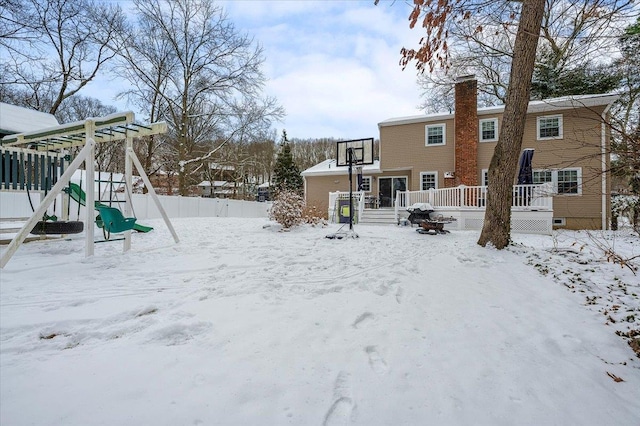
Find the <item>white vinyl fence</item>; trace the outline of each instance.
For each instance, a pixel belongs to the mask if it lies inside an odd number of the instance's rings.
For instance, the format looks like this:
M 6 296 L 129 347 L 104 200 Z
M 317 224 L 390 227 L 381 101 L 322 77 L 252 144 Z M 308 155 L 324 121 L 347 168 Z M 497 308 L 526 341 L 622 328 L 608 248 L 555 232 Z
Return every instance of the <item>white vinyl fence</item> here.
M 170 218 L 191 217 L 228 217 L 253 218 L 268 217 L 268 213 L 271 203 L 226 199 L 176 196 L 158 196 L 165 210 Z M 14 191 L 10 192 L 0 191 L 0 219 L 7 219 L 28 218 L 33 214 L 26 191 Z M 134 216 L 139 220 L 161 218 L 160 213 L 148 194 L 132 194 Z M 84 207 L 81 207 L 78 215 L 78 205 L 73 199 L 69 202 L 67 194 L 63 194 L 55 201 L 55 209 L 50 207 L 48 214 L 63 217 L 63 205 L 69 204 L 69 219 L 75 220 L 84 218 Z M 39 205 L 41 198 L 44 198 L 44 192 L 36 191 L 31 191 L 31 200 L 35 209 Z M 113 207 L 123 208 L 123 204 L 114 203 Z

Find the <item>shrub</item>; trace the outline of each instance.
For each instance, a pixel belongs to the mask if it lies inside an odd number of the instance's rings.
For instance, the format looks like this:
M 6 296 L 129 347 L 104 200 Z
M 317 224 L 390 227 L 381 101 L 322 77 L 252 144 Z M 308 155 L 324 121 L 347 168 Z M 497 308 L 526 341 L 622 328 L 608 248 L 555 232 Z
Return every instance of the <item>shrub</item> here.
M 632 227 L 635 231 L 640 233 L 640 196 L 634 195 L 620 195 L 618 196 L 612 197 L 612 213 L 614 217 L 625 216 L 627 217 Z
M 284 190 L 277 193 L 269 213 L 269 218 L 282 225 L 285 230 L 303 223 L 303 211 L 305 207 L 305 203 L 303 197 L 292 191 Z
M 327 226 L 327 212 L 319 209 L 315 206 L 305 206 L 303 210 L 302 218 L 304 222 L 315 226 L 319 225 L 323 226 Z

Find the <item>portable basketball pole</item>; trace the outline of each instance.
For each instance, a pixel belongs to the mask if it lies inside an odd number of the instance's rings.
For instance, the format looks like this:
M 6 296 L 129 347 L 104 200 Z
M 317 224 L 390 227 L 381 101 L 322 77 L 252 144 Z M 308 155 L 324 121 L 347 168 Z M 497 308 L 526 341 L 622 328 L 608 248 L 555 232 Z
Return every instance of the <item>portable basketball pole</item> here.
M 352 196 L 353 192 L 352 175 L 353 153 L 353 148 L 349 147 L 347 150 L 349 178 L 349 227 L 350 231 L 353 231 L 353 201 Z

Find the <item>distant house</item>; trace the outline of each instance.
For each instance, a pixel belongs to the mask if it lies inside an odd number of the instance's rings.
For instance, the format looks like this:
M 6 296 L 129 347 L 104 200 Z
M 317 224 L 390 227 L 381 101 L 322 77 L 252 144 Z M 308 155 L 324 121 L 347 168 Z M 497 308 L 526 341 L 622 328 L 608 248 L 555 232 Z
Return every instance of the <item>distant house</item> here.
M 203 197 L 216 198 L 234 198 L 235 193 L 237 192 L 237 188 L 235 182 L 223 181 L 202 181 L 197 185 L 200 191 L 200 195 Z
M 207 166 L 208 166 L 208 170 L 205 174 L 205 178 L 222 181 L 233 181 L 237 179 L 237 174 L 235 167 L 231 165 L 227 165 L 214 162 L 209 162 Z
M 260 202 L 271 201 L 270 184 L 269 182 L 265 182 L 257 186 L 257 189 L 256 200 Z
M 380 161 L 363 168 L 364 194 L 376 199 L 375 206 L 384 209 L 396 206 L 397 191 L 405 188 L 407 193 L 433 191 L 459 187 L 480 187 L 478 194 L 486 192 L 488 169 L 501 129 L 504 106 L 477 108 L 477 83 L 472 77 L 459 79 L 456 85 L 456 109 L 454 113 L 432 114 L 387 119 L 379 123 L 380 137 Z M 605 124 L 610 106 L 619 97 L 614 94 L 598 94 L 566 97 L 529 102 L 522 148 L 533 148 L 533 178 L 535 184 L 548 183 L 553 191 L 553 226 L 574 229 L 606 229 L 610 221 L 610 204 L 611 182 L 609 171 L 610 130 Z M 328 160 L 304 171 L 306 202 L 314 205 L 329 207 L 329 192 L 348 191 L 347 167 L 337 167 L 334 160 Z M 484 205 L 478 201 L 475 206 L 465 205 L 465 209 L 484 209 Z

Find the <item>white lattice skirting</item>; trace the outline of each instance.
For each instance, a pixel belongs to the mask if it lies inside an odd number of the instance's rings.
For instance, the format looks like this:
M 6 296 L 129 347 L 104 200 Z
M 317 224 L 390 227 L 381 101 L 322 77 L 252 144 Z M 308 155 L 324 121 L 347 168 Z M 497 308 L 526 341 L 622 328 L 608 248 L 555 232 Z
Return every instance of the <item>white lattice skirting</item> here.
M 553 220 L 553 211 L 549 210 L 541 211 L 521 211 L 513 210 L 511 220 L 511 230 L 515 233 L 551 235 L 552 232 Z M 484 222 L 484 210 L 453 210 L 437 209 L 435 214 L 440 214 L 445 217 L 453 217 L 457 219 L 455 222 L 447 225 L 447 229 L 470 230 L 481 230 Z

